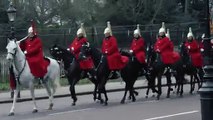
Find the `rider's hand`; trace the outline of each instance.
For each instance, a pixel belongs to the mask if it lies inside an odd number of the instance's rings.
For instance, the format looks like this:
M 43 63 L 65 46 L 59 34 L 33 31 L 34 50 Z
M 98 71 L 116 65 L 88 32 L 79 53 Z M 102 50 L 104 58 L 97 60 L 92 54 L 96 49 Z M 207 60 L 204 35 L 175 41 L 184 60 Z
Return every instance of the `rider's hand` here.
M 71 50 L 74 51 L 74 47 L 71 47 Z
M 188 46 L 186 47 L 189 49 L 192 47 Z
M 67 48 L 67 51 L 70 51 L 70 48 Z
M 160 50 L 158 49 L 156 49 L 156 52 L 160 52 Z
M 128 51 L 131 53 L 133 53 L 133 50 Z
M 204 52 L 204 49 L 202 48 L 199 50 L 202 52 Z
M 24 54 L 27 54 L 27 51 L 24 51 Z
M 105 54 L 108 54 L 108 51 L 105 51 Z

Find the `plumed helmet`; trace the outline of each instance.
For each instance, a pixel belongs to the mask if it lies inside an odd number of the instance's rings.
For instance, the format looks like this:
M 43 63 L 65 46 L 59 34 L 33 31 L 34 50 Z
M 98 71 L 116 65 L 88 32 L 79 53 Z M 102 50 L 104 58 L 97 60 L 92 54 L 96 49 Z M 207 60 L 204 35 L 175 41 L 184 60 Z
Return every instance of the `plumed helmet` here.
M 193 28 L 189 27 L 189 33 L 187 34 L 187 38 L 190 37 L 194 37 L 193 32 L 192 34 L 192 29 Z
M 112 35 L 111 25 L 109 21 L 107 23 L 107 26 L 104 31 L 104 34 L 109 33 L 110 33 L 111 37 Z
M 165 24 L 166 23 L 162 22 L 162 26 L 159 30 L 159 33 L 164 32 L 162 33 L 166 33 L 166 29 L 165 31 L 166 27 L 165 29 Z
M 77 35 L 82 34 L 83 34 L 84 37 L 86 37 L 86 32 L 84 28 L 84 23 L 81 23 L 81 25 L 79 29 L 77 31 Z
M 168 37 L 170 40 L 170 33 L 168 28 L 167 30 L 166 37 Z
M 31 24 L 31 25 L 28 29 L 28 34 L 34 33 L 33 34 L 33 35 L 37 35 L 37 32 L 35 27 L 35 23 L 32 19 Z
M 139 29 L 139 24 L 137 24 L 137 29 L 134 30 L 134 35 L 137 34 L 140 36 L 141 36 L 140 27 Z

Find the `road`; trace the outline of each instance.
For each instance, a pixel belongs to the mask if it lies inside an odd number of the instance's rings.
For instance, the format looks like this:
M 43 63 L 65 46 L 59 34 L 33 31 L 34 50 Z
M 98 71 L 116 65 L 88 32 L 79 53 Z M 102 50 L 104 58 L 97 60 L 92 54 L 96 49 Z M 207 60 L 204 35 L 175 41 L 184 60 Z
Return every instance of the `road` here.
M 109 105 L 107 106 L 100 105 L 99 103 L 92 100 L 92 95 L 84 95 L 78 97 L 78 101 L 76 106 L 71 106 L 71 101 L 70 97 L 58 98 L 54 100 L 55 105 L 52 111 L 47 110 L 48 104 L 47 100 L 37 100 L 38 109 L 38 113 L 32 113 L 32 101 L 25 102 L 21 102 L 17 103 L 15 112 L 15 116 L 7 116 L 11 106 L 11 103 L 7 104 L 0 104 L 0 120 L 201 120 L 200 105 L 200 98 L 198 94 L 191 95 L 186 92 L 183 97 L 179 97 L 174 94 L 171 95 L 171 98 L 165 98 L 164 94 L 159 101 L 154 98 L 147 98 L 149 99 L 144 98 L 144 90 L 139 90 L 139 96 L 137 96 L 137 101 L 133 103 L 131 101 L 127 100 L 125 104 L 120 104 L 120 101 L 123 95 L 123 92 L 119 92 L 109 93 Z

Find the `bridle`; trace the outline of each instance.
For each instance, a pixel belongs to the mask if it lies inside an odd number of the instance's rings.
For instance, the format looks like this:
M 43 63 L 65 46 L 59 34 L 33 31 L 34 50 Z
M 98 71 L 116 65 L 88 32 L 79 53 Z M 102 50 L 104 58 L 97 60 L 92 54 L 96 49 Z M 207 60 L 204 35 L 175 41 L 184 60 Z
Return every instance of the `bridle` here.
M 19 71 L 16 69 L 18 72 L 19 73 L 15 76 L 16 78 L 16 80 L 18 80 L 19 85 L 20 83 L 19 79 L 24 70 L 26 65 L 26 61 L 27 61 L 25 57 L 24 65 L 22 69 L 20 70 L 22 71 Z M 13 57 L 14 58 L 15 58 L 17 51 L 16 49 L 15 52 L 16 53 L 8 52 L 9 55 L 10 53 Z M 15 66 L 15 68 L 16 68 L 16 67 Z

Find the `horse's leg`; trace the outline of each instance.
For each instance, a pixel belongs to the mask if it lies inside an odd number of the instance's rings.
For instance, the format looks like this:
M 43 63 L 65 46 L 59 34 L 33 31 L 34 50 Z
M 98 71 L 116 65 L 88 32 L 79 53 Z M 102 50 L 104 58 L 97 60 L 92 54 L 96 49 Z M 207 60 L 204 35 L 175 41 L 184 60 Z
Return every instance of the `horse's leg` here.
M 162 89 L 161 86 L 162 88 L 161 81 L 161 75 L 158 75 L 157 77 L 158 81 L 157 88 L 158 86 L 158 91 L 157 100 L 159 100 L 162 93 Z
M 91 75 L 91 78 L 89 78 L 91 82 L 95 85 L 93 93 L 93 100 L 95 101 L 97 98 L 97 92 L 98 86 L 98 82 L 95 70 L 93 69 L 92 69 L 88 71 Z
M 104 90 L 103 88 L 105 98 L 105 102 L 104 102 L 107 107 L 108 103 L 108 98 L 105 86 L 104 85 Z
M 80 79 L 75 78 L 77 79 L 73 79 L 73 81 L 70 87 L 71 94 L 73 101 L 72 106 L 75 106 L 76 104 L 77 99 L 76 95 L 75 88 L 76 83 L 81 79 L 79 78 Z
M 44 86 L 45 88 L 49 97 L 49 106 L 48 110 L 52 110 L 53 104 L 53 95 L 51 91 L 50 87 L 46 81 L 44 84 Z
M 132 98 L 132 102 L 135 102 L 136 100 L 134 93 L 134 86 L 133 88 L 134 84 L 133 83 L 130 87 L 130 94 Z
M 181 74 L 179 78 L 181 79 L 179 79 L 180 81 L 181 91 L 180 92 L 180 96 L 183 96 L 183 89 L 184 81 L 185 79 L 184 74 Z
M 171 84 L 171 74 L 172 73 L 168 72 L 166 74 L 168 89 L 167 90 L 167 98 L 170 98 L 170 91 L 172 91 Z
M 194 79 L 198 80 L 197 81 L 198 87 L 198 89 L 201 88 L 201 80 L 199 74 L 198 73 L 196 74 Z
M 34 87 L 33 83 L 32 83 L 29 88 L 30 88 L 32 100 L 33 100 L 34 107 L 33 108 L 33 113 L 37 113 L 38 112 L 36 103 L 35 98 Z
M 126 83 L 125 88 L 125 90 L 124 95 L 120 103 L 123 104 L 125 103 L 125 101 L 128 89 L 128 85 Z
M 180 83 L 180 77 L 177 75 L 179 74 L 175 75 L 174 75 L 176 82 L 175 87 L 177 96 L 180 92 L 180 86 L 181 88 Z
M 98 97 L 101 102 L 102 103 L 100 104 L 105 103 L 106 106 L 107 104 L 108 99 L 107 94 L 105 88 L 105 87 L 107 80 L 106 75 L 107 77 L 106 73 L 103 77 L 102 75 L 101 77 L 100 81 L 101 79 L 99 86 L 98 84 L 98 88 L 99 96 Z M 103 93 L 105 97 L 105 102 L 101 97 L 101 93 Z
M 190 75 L 190 94 L 192 94 L 194 90 L 194 86 L 193 83 L 194 85 L 193 80 L 193 75 Z
M 13 98 L 13 102 L 12 106 L 10 110 L 10 112 L 8 116 L 13 116 L 14 114 L 15 106 L 17 98 L 18 90 L 17 89 L 12 91 L 14 92 Z

